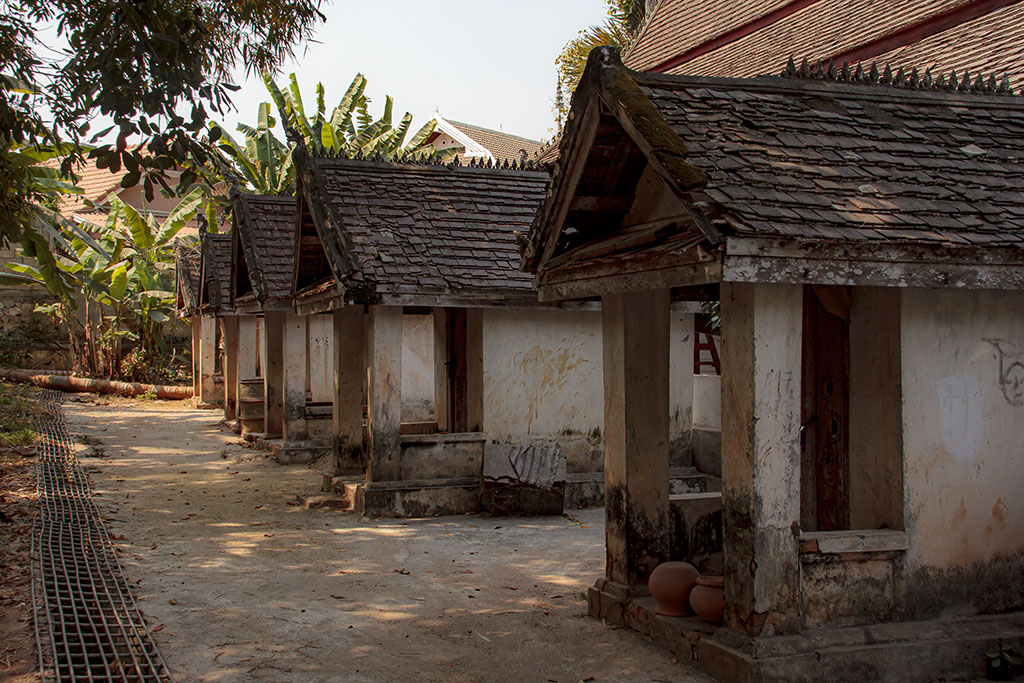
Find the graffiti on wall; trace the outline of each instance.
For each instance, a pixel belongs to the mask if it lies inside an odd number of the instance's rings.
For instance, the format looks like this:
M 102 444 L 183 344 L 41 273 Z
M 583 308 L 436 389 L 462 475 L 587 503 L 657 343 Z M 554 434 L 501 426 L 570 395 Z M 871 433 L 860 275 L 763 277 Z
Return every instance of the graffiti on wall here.
M 995 347 L 998 360 L 998 380 L 1000 388 L 1006 401 L 1013 406 L 1024 406 L 1024 342 L 1016 340 L 985 338 L 984 340 Z

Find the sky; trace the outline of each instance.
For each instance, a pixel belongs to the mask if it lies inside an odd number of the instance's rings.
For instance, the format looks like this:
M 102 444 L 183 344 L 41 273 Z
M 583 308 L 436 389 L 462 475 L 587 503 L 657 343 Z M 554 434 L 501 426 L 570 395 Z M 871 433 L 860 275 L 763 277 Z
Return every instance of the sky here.
M 288 73 L 296 73 L 307 112 L 315 106 L 315 83 L 324 83 L 328 113 L 344 93 L 357 72 L 367 76 L 371 113 L 380 116 L 386 94 L 394 97 L 394 121 L 407 111 L 413 113 L 413 132 L 432 117 L 436 106 L 444 117 L 537 140 L 552 138 L 554 125 L 553 103 L 556 81 L 555 59 L 566 42 L 574 38 L 580 29 L 602 22 L 606 16 L 605 0 L 390 0 L 386 3 L 335 0 L 321 8 L 328 19 L 317 27 L 315 41 L 297 48 L 295 58 L 283 65 L 276 82 L 286 86 Z M 234 80 L 243 87 L 231 97 L 237 109 L 222 121 L 232 133 L 238 122 L 255 124 L 259 102 L 271 101 L 261 80 L 237 70 Z

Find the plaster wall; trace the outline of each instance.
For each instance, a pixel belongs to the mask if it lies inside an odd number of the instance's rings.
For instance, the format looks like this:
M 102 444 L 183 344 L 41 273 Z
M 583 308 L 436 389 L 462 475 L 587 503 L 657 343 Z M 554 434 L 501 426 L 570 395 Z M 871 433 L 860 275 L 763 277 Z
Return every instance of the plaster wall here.
M 413 422 L 430 421 L 434 419 L 433 321 L 431 315 L 403 315 L 402 377 L 402 422 Z
M 486 309 L 484 313 L 484 428 L 490 440 L 520 444 L 558 444 L 566 455 L 568 472 L 593 472 L 603 470 L 604 381 L 603 376 L 601 313 L 597 311 Z M 689 465 L 689 436 L 695 408 L 690 402 L 693 395 L 692 356 L 693 314 L 671 311 L 672 364 L 670 371 L 671 401 L 670 442 L 684 445 L 687 453 L 673 453 L 673 465 Z M 717 389 L 707 388 L 705 393 L 714 394 Z
M 541 444 L 557 442 L 567 457 L 567 467 L 570 472 L 598 471 L 603 467 L 603 390 L 601 312 L 590 311 L 486 309 L 483 318 L 484 372 L 484 428 L 489 438 L 500 442 Z
M 716 431 L 721 431 L 721 377 L 714 374 L 702 374 L 694 376 L 693 426 L 700 429 Z
M 906 557 L 908 576 L 907 608 L 917 613 L 999 611 L 1024 604 L 1024 505 L 1020 490 L 1024 471 L 1024 292 L 904 289 L 901 306 L 903 407 L 904 493 L 905 525 L 911 541 Z

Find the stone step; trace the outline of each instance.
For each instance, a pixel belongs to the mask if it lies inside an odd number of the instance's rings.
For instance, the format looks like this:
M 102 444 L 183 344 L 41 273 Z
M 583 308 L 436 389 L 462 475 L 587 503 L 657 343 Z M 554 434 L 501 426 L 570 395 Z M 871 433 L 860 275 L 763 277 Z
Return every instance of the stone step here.
M 298 503 L 305 509 L 332 509 L 344 511 L 348 511 L 352 510 L 352 499 L 346 495 L 328 494 L 305 495 L 299 494 L 296 497 Z

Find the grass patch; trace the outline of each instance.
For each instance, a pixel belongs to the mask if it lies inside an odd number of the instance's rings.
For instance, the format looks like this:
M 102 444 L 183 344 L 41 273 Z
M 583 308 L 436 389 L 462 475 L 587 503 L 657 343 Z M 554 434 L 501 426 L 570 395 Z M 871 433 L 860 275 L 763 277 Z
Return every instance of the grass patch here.
M 0 447 L 7 446 L 24 447 L 34 445 L 38 440 L 38 435 L 34 428 L 34 420 L 45 415 L 45 411 L 36 399 L 38 389 L 28 386 L 4 383 L 0 383 Z

